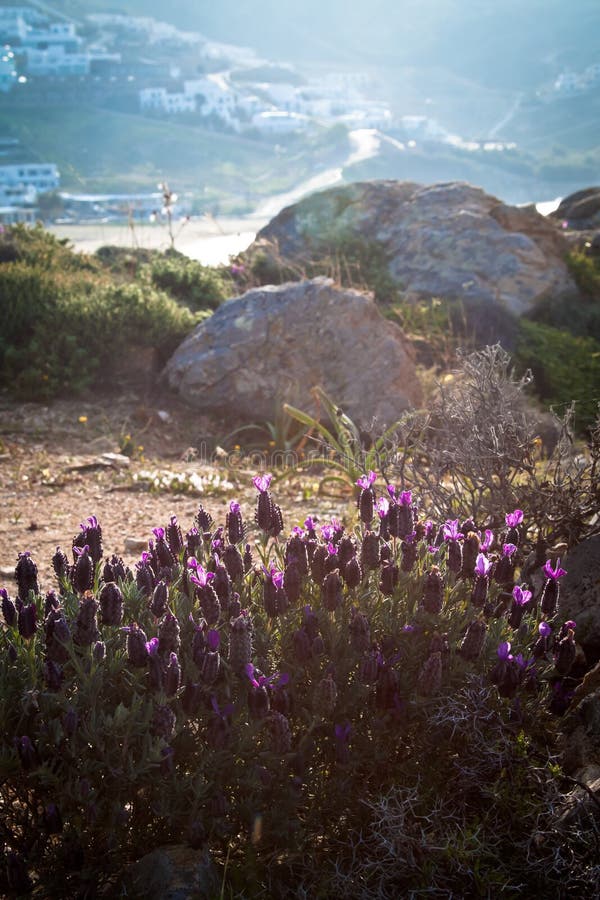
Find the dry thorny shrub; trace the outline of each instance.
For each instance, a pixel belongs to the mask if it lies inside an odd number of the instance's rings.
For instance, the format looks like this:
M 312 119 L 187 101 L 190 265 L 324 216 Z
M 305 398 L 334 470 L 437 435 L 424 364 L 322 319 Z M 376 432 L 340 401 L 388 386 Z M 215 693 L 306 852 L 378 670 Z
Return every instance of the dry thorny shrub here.
M 458 371 L 438 385 L 438 394 L 430 411 L 406 414 L 381 456 L 381 471 L 388 480 L 416 490 L 426 505 L 433 510 L 451 510 L 456 517 L 473 518 L 478 525 L 498 526 L 497 516 L 502 509 L 526 508 L 535 533 L 550 543 L 563 541 L 570 545 L 598 529 L 598 511 L 600 504 L 600 414 L 590 433 L 587 448 L 577 447 L 572 434 L 574 407 L 570 407 L 562 418 L 549 414 L 544 419 L 532 406 L 525 391 L 531 380 L 530 374 L 518 378 L 512 370 L 509 354 L 498 344 L 460 357 Z

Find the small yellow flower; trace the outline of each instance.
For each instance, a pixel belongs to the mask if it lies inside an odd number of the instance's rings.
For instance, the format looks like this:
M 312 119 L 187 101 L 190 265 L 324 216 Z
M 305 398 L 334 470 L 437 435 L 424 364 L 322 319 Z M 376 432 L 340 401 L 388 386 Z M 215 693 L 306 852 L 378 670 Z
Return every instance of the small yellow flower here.
M 270 441 L 269 442 L 269 447 L 275 447 L 276 443 L 276 442 L 272 440 Z
M 88 419 L 89 418 L 85 415 L 81 415 L 78 419 L 78 422 L 83 424 L 87 423 Z
M 234 446 L 234 450 L 237 451 L 239 451 L 241 448 L 239 444 L 235 444 Z

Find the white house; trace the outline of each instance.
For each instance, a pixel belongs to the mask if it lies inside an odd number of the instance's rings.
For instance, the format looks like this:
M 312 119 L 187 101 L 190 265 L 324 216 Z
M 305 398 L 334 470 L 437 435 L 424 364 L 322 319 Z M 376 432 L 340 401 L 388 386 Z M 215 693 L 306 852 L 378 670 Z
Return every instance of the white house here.
M 62 47 L 65 53 L 78 53 L 84 41 L 76 33 L 74 23 L 51 23 L 47 28 L 29 29 L 21 42 L 24 49 L 46 50 L 57 47 Z
M 166 91 L 165 95 L 163 108 L 165 113 L 170 114 L 190 113 L 196 111 L 196 102 L 195 98 L 183 92 L 170 92 Z
M 170 92 L 163 86 L 158 88 L 146 88 L 139 91 L 140 107 L 142 111 L 153 111 L 168 114 L 188 113 L 196 111 L 196 101 L 193 95 L 183 92 Z
M 0 166 L 0 204 L 7 205 L 18 205 L 35 203 L 38 194 L 56 189 L 60 182 L 60 176 L 56 165 L 43 163 L 21 163 Z
M 21 44 L 31 30 L 35 26 L 44 26 L 48 20 L 36 10 L 32 7 L 22 6 L 2 6 L 0 9 L 0 43 Z
M 225 79 L 215 76 L 204 78 L 184 81 L 184 91 L 186 95 L 194 98 L 196 109 L 204 116 L 215 116 L 219 118 L 225 123 L 234 127 L 237 123 L 236 112 L 240 98 L 237 92 L 233 91 Z
M 252 117 L 252 127 L 258 129 L 262 134 L 269 135 L 284 135 L 306 130 L 309 126 L 311 121 L 307 116 L 296 113 L 276 110 L 262 112 L 257 114 Z
M 57 77 L 84 76 L 88 75 L 90 71 L 90 56 L 86 53 L 75 53 L 65 52 L 64 47 L 58 45 L 44 50 L 31 48 L 27 50 L 25 69 L 27 74 L 33 76 L 53 76 Z
M 139 99 L 141 111 L 163 111 L 165 103 L 166 88 L 162 87 L 156 88 L 144 88 L 139 91 Z

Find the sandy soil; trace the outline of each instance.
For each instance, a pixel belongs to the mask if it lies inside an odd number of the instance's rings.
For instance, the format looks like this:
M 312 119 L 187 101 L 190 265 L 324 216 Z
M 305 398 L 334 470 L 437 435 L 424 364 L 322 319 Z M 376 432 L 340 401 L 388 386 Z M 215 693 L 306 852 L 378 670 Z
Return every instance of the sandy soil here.
M 184 531 L 191 527 L 200 502 L 220 524 L 232 498 L 240 501 L 245 517 L 252 519 L 256 494 L 251 478 L 257 471 L 256 462 L 236 452 L 224 457 L 212 451 L 225 434 L 222 426 L 179 404 L 172 396 L 148 398 L 136 394 L 90 401 L 60 401 L 50 405 L 13 403 L 0 395 L 0 585 L 14 592 L 14 567 L 19 551 L 29 550 L 38 566 L 44 591 L 55 586 L 50 560 L 58 545 L 68 552 L 80 522 L 94 514 L 102 524 L 105 554 L 116 553 L 132 566 L 156 525 L 165 525 L 171 515 L 176 514 Z M 295 476 L 280 482 L 272 492 L 284 511 L 286 533 L 312 512 L 325 517 L 347 510 L 347 497 L 317 497 L 314 480 Z M 122 456 L 123 448 L 134 456 Z

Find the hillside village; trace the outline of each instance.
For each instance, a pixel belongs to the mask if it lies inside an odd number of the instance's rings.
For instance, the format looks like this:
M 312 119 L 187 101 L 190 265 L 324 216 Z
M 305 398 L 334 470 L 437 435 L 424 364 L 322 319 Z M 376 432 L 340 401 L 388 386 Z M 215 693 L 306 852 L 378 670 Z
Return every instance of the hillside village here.
M 84 99 L 97 106 L 114 97 L 118 108 L 153 118 L 182 118 L 216 131 L 244 135 L 256 140 L 276 141 L 297 133 L 308 133 L 338 124 L 346 128 L 383 128 L 392 122 L 388 105 L 369 98 L 374 87 L 364 73 L 332 72 L 310 81 L 292 67 L 260 59 L 252 49 L 211 41 L 196 32 L 186 32 L 152 18 L 100 13 L 91 15 L 81 25 L 26 5 L 0 7 L 0 43 L 4 46 L 0 63 L 0 102 L 30 105 L 47 98 L 53 103 Z M 57 190 L 61 181 L 56 164 L 29 158 L 26 149 L 8 136 L 0 136 L 0 215 L 1 222 L 32 221 L 38 213 L 37 196 Z M 84 210 L 87 215 L 104 214 L 115 198 L 69 195 L 62 197 L 76 214 Z M 146 214 L 157 202 L 158 194 L 136 200 Z
M 392 176 L 420 180 L 428 165 L 407 170 L 406 151 L 414 155 L 417 147 L 455 162 L 451 177 L 468 180 L 471 170 L 465 157 L 480 158 L 485 168 L 491 157 L 506 159 L 504 172 L 532 171 L 532 159 L 515 140 L 498 140 L 497 133 L 522 107 L 539 117 L 540 107 L 550 108 L 600 90 L 600 62 L 579 71 L 566 69 L 535 91 L 519 92 L 507 111 L 486 135 L 460 137 L 425 106 L 418 110 L 400 102 L 391 105 L 382 80 L 377 81 L 369 69 L 305 70 L 261 57 L 252 48 L 210 40 L 199 32 L 183 30 L 155 18 L 97 12 L 75 21 L 51 6 L 35 3 L 0 7 L 0 109 L 6 113 L 0 132 L 0 223 L 66 218 L 70 221 L 123 218 L 125 209 L 144 219 L 161 207 L 161 195 L 151 183 L 137 188 L 123 178 L 120 186 L 114 185 L 115 167 L 101 187 L 77 188 L 77 167 L 68 159 L 56 159 L 57 143 L 47 153 L 25 135 L 11 131 L 11 122 L 28 111 L 55 109 L 62 113 L 75 109 L 126 114 L 149 127 L 162 128 L 162 123 L 175 123 L 232 140 L 239 139 L 255 152 L 285 153 L 292 141 L 305 148 L 312 142 L 327 142 L 328 128 L 345 137 L 355 130 L 374 129 L 382 135 L 384 152 L 399 158 L 392 165 Z M 246 206 L 251 207 L 250 191 L 234 179 L 229 194 L 246 193 Z M 236 162 L 225 164 L 214 183 L 222 186 L 224 169 L 236 172 Z M 180 199 L 178 212 L 184 215 L 194 210 Z M 374 177 L 390 177 L 383 162 Z M 67 169 L 71 170 L 66 188 L 61 179 Z M 271 190 L 277 190 L 276 175 Z M 477 168 L 477 179 L 485 173 Z

